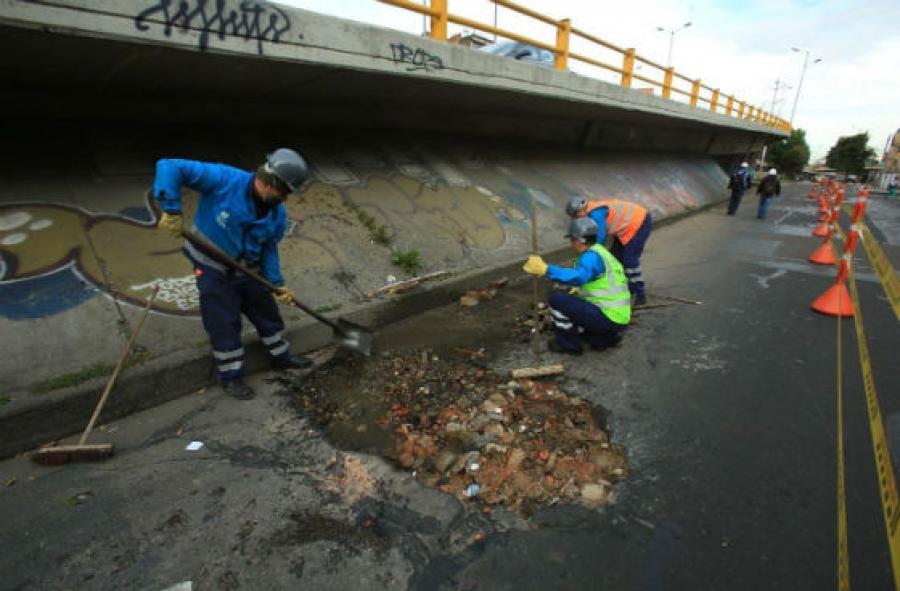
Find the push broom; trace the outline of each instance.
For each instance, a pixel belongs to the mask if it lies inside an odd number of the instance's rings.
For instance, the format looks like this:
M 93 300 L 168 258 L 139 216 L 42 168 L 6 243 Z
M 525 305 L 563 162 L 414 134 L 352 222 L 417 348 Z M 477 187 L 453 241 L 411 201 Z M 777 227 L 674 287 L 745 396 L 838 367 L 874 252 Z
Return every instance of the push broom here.
M 126 344 L 125 349 L 110 377 L 90 420 L 77 445 L 50 446 L 41 448 L 32 453 L 30 457 L 35 463 L 52 465 L 67 463 L 73 461 L 90 461 L 104 459 L 113 455 L 114 449 L 112 444 L 86 444 L 87 440 L 108 398 L 117 377 L 129 356 L 158 291 L 157 286 L 150 296 L 144 308 L 141 316 L 132 334 Z

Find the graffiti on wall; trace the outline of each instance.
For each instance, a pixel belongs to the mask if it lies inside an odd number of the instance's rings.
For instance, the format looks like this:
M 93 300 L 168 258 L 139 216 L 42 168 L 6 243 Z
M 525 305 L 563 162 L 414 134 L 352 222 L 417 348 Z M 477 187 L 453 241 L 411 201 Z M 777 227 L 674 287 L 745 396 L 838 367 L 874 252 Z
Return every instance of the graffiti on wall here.
M 230 36 L 256 41 L 257 51 L 262 56 L 264 42 L 279 43 L 292 28 L 291 18 L 276 5 L 257 1 L 239 1 L 236 8 L 230 7 L 226 0 L 160 0 L 153 5 L 139 13 L 134 20 L 135 28 L 140 31 L 150 30 L 150 23 L 161 22 L 165 36 L 170 37 L 174 28 L 185 32 L 190 30 L 199 32 L 199 48 L 205 51 L 208 47 L 210 35 L 215 35 L 221 41 Z
M 121 301 L 141 305 L 155 286 L 161 287 L 155 306 L 156 310 L 177 314 L 193 313 L 199 302 L 190 266 L 181 254 L 179 241 L 162 236 L 155 228 L 157 218 L 145 221 L 118 214 L 96 214 L 67 204 L 12 203 L 0 205 L 0 315 L 16 319 L 49 316 L 79 304 L 104 292 Z M 26 292 L 28 297 L 15 297 Z
M 390 45 L 392 53 L 392 59 L 395 63 L 408 65 L 406 71 L 415 71 L 420 70 L 431 71 L 443 69 L 444 65 L 440 57 L 429 53 L 423 49 L 419 48 L 414 49 L 403 43 L 393 43 Z
M 530 207 L 539 207 L 539 227 L 562 229 L 567 221 L 560 205 L 572 194 L 619 197 L 641 203 L 663 217 L 704 204 L 713 187 L 722 187 L 721 171 L 711 161 L 631 157 L 597 163 L 589 158 L 530 159 L 496 151 L 489 156 L 470 146 L 433 146 L 410 139 L 387 144 L 362 147 L 343 142 L 306 145 L 304 151 L 313 167 L 315 181 L 298 197 L 286 201 L 289 228 L 279 248 L 286 283 L 305 297 L 311 291 L 313 306 L 342 301 L 380 287 L 398 270 L 391 263 L 392 249 L 420 251 L 427 272 L 465 268 L 484 259 L 485 253 L 528 243 Z M 154 202 L 125 197 L 115 200 L 115 212 L 98 213 L 64 203 L 0 201 L 0 316 L 12 319 L 46 318 L 77 307 L 101 295 L 140 307 L 155 286 L 161 289 L 153 308 L 160 313 L 197 316 L 199 299 L 190 263 L 181 252 L 181 242 L 158 229 Z M 388 245 L 376 243 L 360 216 L 361 211 L 385 227 L 393 242 Z M 198 195 L 186 191 L 183 202 L 185 219 L 191 219 Z

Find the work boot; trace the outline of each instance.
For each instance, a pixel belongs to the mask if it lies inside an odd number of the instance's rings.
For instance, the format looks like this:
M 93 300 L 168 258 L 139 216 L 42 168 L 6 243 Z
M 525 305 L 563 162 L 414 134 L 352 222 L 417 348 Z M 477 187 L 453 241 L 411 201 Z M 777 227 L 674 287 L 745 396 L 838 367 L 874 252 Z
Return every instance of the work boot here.
M 640 293 L 635 295 L 634 300 L 632 306 L 643 306 L 647 304 L 646 294 Z
M 221 384 L 224 391 L 229 395 L 236 399 L 243 400 L 251 399 L 255 397 L 255 392 L 240 379 L 226 381 Z
M 582 350 L 576 350 L 566 349 L 560 346 L 555 339 L 550 339 L 547 344 L 547 348 L 552 352 L 562 354 L 566 354 L 576 356 L 582 355 Z
M 621 345 L 623 338 L 621 331 L 613 336 L 606 342 L 602 344 L 591 344 L 591 349 L 597 351 L 602 351 L 614 347 L 618 347 Z
M 289 356 L 287 359 L 274 361 L 273 366 L 276 370 L 280 371 L 296 369 L 308 369 L 313 365 L 313 361 L 309 357 L 303 356 Z

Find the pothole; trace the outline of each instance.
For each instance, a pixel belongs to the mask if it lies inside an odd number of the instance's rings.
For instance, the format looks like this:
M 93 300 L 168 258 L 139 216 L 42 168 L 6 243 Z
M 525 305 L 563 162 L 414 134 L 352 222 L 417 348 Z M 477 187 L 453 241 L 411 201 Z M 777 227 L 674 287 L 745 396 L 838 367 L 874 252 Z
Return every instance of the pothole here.
M 598 506 L 611 502 L 614 483 L 628 476 L 625 449 L 611 441 L 605 413 L 584 400 L 567 394 L 562 388 L 563 379 L 509 380 L 507 371 L 497 370 L 483 344 L 495 349 L 522 347 L 523 333 L 514 329 L 524 321 L 522 302 L 501 301 L 478 307 L 477 318 L 470 309 L 465 320 L 478 330 L 467 335 L 453 307 L 434 312 L 433 317 L 410 320 L 411 332 L 422 332 L 423 322 L 431 335 L 455 335 L 444 347 L 406 347 L 382 351 L 370 359 L 348 356 L 336 358 L 309 376 L 294 392 L 295 400 L 338 448 L 382 455 L 425 486 L 435 487 L 466 502 L 483 504 L 486 511 L 499 504 L 524 515 L 555 504 L 574 503 Z M 501 320 L 491 306 L 499 306 L 507 312 Z M 415 338 L 394 335 L 397 342 L 409 342 Z

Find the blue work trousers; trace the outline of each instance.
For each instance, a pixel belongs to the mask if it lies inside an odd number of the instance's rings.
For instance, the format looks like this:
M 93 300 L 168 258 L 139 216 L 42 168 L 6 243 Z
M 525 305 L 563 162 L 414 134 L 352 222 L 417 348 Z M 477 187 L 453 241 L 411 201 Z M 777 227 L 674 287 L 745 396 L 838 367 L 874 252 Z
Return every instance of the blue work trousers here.
M 757 215 L 758 219 L 766 219 L 767 213 L 770 203 L 773 198 L 773 195 L 760 195 L 758 211 Z
M 211 341 L 218 379 L 223 383 L 239 379 L 243 374 L 244 350 L 241 340 L 242 313 L 252 322 L 274 365 L 290 360 L 289 344 L 281 336 L 285 326 L 273 297 L 269 289 L 245 274 L 235 271 L 221 271 L 195 262 L 195 275 L 200 298 L 200 308 L 203 325 Z
M 609 252 L 623 265 L 625 274 L 628 279 L 629 292 L 633 295 L 645 295 L 645 287 L 640 266 L 640 261 L 644 247 L 652 230 L 652 220 L 648 212 L 645 218 L 638 230 L 628 243 L 623 245 L 616 236 Z
M 744 194 L 744 190 L 732 189 L 731 194 L 730 200 L 727 211 L 728 215 L 735 215 L 740 205 L 742 198 Z
M 593 348 L 602 349 L 618 342 L 621 332 L 628 326 L 613 322 L 597 306 L 572 295 L 557 292 L 551 294 L 548 301 L 554 327 L 556 341 L 560 347 L 566 350 L 578 352 L 582 350 L 582 339 L 588 342 Z

